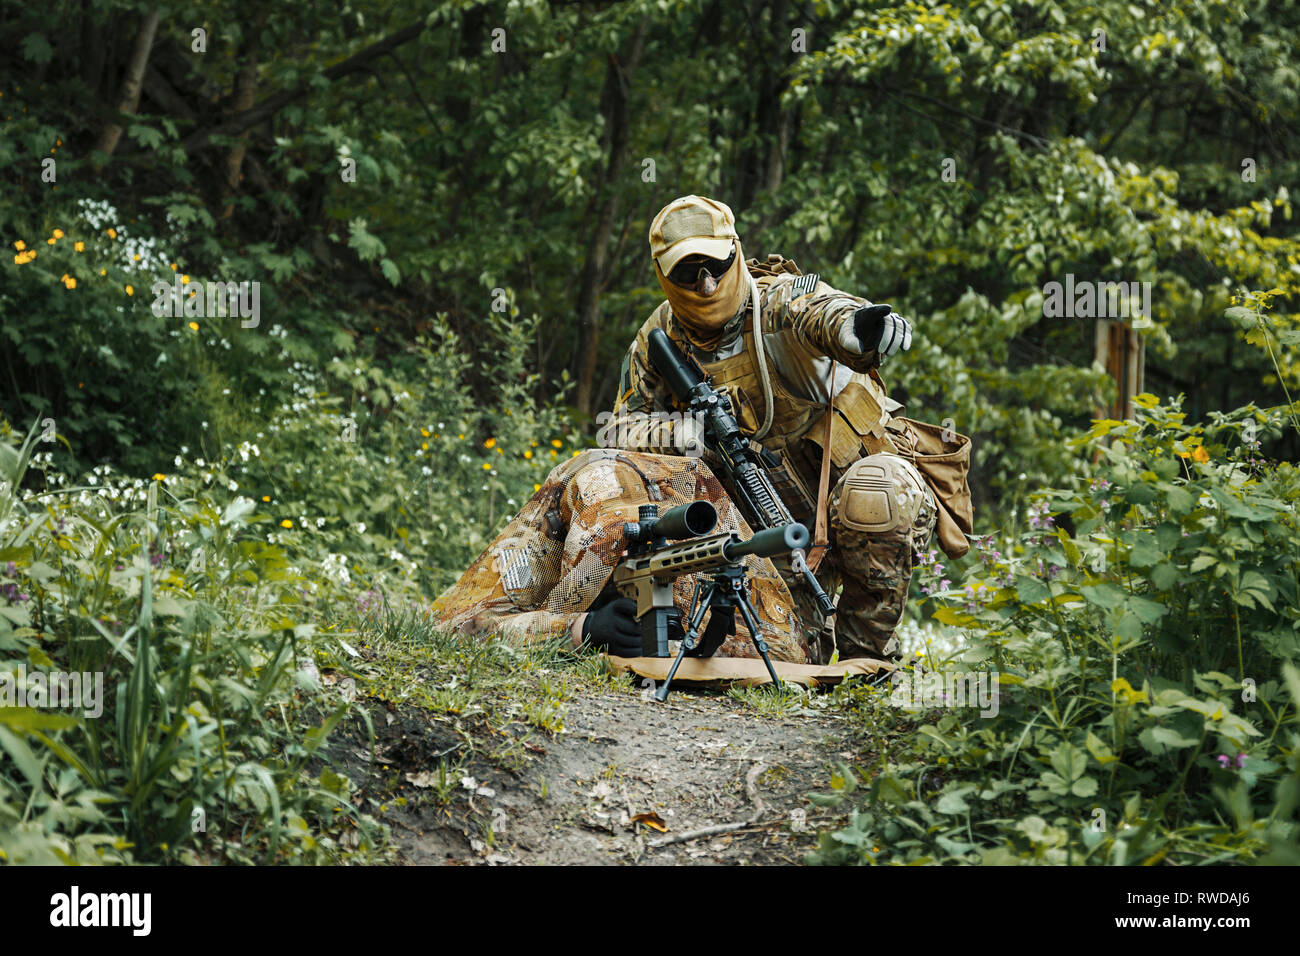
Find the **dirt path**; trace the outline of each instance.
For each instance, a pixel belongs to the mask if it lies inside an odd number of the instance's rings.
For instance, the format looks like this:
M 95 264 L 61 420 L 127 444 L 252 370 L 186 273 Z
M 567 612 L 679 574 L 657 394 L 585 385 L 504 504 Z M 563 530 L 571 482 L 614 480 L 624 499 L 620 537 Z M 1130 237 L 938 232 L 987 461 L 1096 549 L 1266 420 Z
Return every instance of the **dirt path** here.
M 766 717 L 727 695 L 681 691 L 662 704 L 627 693 L 585 693 L 567 701 L 562 733 L 529 733 L 518 724 L 487 730 L 467 749 L 447 723 L 418 711 L 380 712 L 376 724 L 388 793 L 407 797 L 390 803 L 381 817 L 393 827 L 401 861 L 413 864 L 459 864 L 798 863 L 815 842 L 815 831 L 843 818 L 810 804 L 807 793 L 826 790 L 836 762 L 859 759 L 849 748 L 844 719 L 807 709 L 792 717 Z M 729 832 L 681 839 L 697 829 L 726 824 L 747 824 Z M 429 769 L 444 760 L 437 776 Z

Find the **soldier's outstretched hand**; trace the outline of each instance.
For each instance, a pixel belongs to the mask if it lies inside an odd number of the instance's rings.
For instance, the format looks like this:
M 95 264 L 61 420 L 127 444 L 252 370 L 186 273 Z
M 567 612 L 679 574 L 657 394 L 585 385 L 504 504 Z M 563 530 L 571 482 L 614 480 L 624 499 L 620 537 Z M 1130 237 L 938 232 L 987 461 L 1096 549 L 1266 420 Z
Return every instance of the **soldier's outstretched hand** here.
M 912 337 L 912 325 L 903 317 L 893 311 L 889 304 L 875 304 L 862 307 L 854 314 L 852 323 L 846 322 L 841 334 L 845 347 L 860 353 L 865 353 L 874 349 L 878 352 L 882 360 L 900 351 L 910 348 Z

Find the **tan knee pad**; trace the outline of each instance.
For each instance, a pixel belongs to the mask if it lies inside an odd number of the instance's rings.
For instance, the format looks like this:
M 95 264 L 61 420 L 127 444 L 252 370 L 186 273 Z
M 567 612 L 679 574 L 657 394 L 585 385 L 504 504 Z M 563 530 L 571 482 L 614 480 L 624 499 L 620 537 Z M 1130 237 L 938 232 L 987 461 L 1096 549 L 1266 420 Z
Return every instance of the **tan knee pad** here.
M 932 495 L 920 474 L 911 463 L 896 455 L 881 453 L 858 460 L 852 464 L 837 485 L 831 501 L 831 523 L 850 531 L 878 534 L 901 528 L 915 528 L 920 524 L 932 524 L 935 511 Z

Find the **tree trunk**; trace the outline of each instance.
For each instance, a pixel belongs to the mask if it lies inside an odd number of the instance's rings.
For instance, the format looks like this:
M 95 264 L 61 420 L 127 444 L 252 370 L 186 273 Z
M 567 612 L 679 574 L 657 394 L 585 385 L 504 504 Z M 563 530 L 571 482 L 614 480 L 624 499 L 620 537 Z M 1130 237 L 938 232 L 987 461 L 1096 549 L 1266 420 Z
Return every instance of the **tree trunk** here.
M 161 10 L 156 8 L 148 13 L 137 35 L 134 49 L 123 82 L 117 110 L 118 114 L 134 114 L 138 107 L 143 78 L 149 55 L 160 20 Z M 115 120 L 106 127 L 98 145 L 98 150 L 111 156 L 119 143 L 123 130 L 121 125 Z
M 256 38 L 258 31 L 254 31 L 244 64 L 236 76 L 235 89 L 232 105 L 232 113 L 237 115 L 251 109 L 255 102 L 257 61 Z M 242 176 L 242 168 L 249 135 L 246 129 L 228 154 L 225 169 L 224 195 L 225 205 L 221 218 L 228 220 L 234 213 L 234 201 Z
M 577 408 L 585 415 L 593 415 L 593 384 L 598 361 L 599 338 L 600 292 L 607 277 L 609 244 L 616 220 L 620 194 L 617 181 L 626 164 L 630 120 L 628 106 L 631 80 L 643 51 L 648 24 L 647 16 L 640 23 L 621 65 L 616 55 L 610 54 L 603 97 L 609 157 L 596 193 L 600 198 L 595 227 L 588 244 L 580 285 L 578 308 L 578 339 L 576 352 Z

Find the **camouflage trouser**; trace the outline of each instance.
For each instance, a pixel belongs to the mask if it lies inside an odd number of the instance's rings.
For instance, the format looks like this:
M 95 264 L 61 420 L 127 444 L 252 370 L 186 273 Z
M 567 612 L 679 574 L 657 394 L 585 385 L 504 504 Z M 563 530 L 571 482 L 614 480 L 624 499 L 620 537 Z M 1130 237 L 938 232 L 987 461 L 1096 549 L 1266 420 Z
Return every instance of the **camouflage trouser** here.
M 809 641 L 816 659 L 828 662 L 832 649 L 838 649 L 840 658 L 863 657 L 897 659 L 900 649 L 894 633 L 901 619 L 908 594 L 915 556 L 927 548 L 937 521 L 937 507 L 932 491 L 912 464 L 896 455 L 880 454 L 863 458 L 844 471 L 830 492 L 828 506 L 829 550 L 816 571 L 822 586 L 830 595 L 842 586 L 832 627 L 827 627 Z M 803 587 L 792 588 L 808 621 L 817 619 Z

